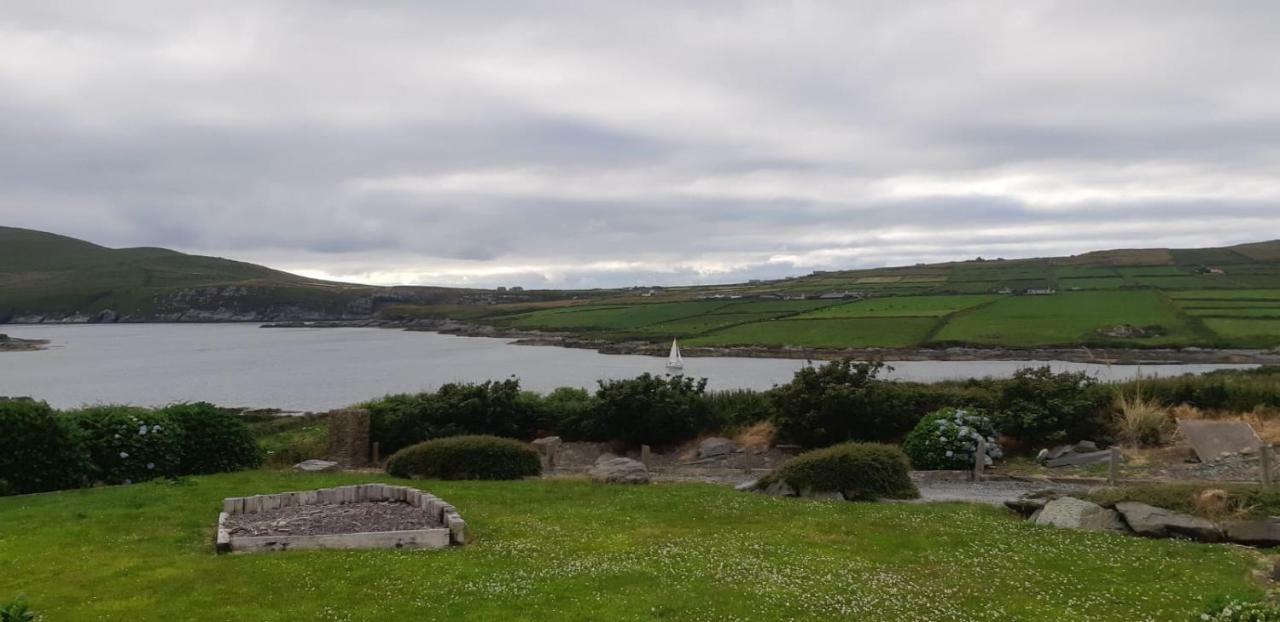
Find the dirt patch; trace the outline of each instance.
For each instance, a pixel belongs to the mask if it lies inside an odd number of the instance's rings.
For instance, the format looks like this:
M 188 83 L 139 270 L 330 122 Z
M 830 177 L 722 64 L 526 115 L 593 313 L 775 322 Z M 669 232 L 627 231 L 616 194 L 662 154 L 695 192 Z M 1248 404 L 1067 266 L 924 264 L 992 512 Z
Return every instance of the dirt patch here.
M 442 527 L 437 521 L 433 521 L 423 510 L 402 502 L 383 501 L 332 505 L 309 505 L 286 507 L 249 514 L 228 515 L 225 525 L 230 535 L 241 536 L 324 535 L 415 530 Z

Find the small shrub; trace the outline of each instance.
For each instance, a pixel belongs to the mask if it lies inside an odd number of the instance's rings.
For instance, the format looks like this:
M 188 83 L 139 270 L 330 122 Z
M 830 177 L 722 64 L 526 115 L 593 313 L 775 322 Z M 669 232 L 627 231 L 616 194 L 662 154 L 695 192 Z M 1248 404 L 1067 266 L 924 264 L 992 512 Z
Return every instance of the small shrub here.
M 262 454 L 246 421 L 236 414 L 208 403 L 176 404 L 162 410 L 177 427 L 181 456 L 178 472 L 184 475 L 217 473 L 256 468 L 262 464 Z
M 481 479 L 488 480 L 514 479 L 541 474 L 541 464 L 537 452 L 527 445 L 513 439 L 490 436 L 455 436 L 428 441 L 402 449 L 389 458 L 386 469 L 391 476 L 407 478 L 418 477 L 457 480 Z
M 1117 430 L 1118 436 L 1121 441 L 1133 447 L 1152 447 L 1162 445 L 1173 432 L 1173 421 L 1167 408 L 1156 400 L 1144 397 L 1139 389 L 1132 394 L 1121 393 L 1117 395 L 1115 403 Z
M 710 425 L 723 432 L 738 430 L 772 419 L 774 414 L 773 406 L 767 394 L 752 390 L 709 391 L 705 397 L 709 409 Z
M 35 613 L 30 610 L 28 600 L 24 597 L 20 596 L 7 603 L 0 604 L 0 622 L 31 622 L 36 620 Z
M 1241 601 L 1234 599 L 1224 599 L 1220 598 L 1211 603 L 1200 615 L 1191 617 L 1191 622 L 1280 622 L 1280 607 L 1270 603 L 1258 601 Z
M 133 483 L 160 477 L 178 476 L 182 455 L 181 433 L 168 415 L 160 411 L 126 406 L 96 406 L 66 413 L 83 433 L 93 466 L 93 479 L 109 484 Z
M 804 453 L 787 462 L 765 479 L 771 481 L 781 480 L 797 491 L 810 490 L 817 492 L 840 492 L 849 500 L 903 499 L 919 497 L 919 493 L 909 476 L 910 465 L 905 454 L 897 447 L 881 444 L 847 443 Z
M 997 441 L 998 435 L 990 419 L 979 411 L 970 409 L 944 408 L 928 415 L 913 429 L 904 442 L 903 448 L 915 469 L 926 470 L 967 469 L 974 467 L 978 437 L 986 441 L 986 465 L 1004 456 Z
M 710 410 L 704 397 L 706 380 L 680 377 L 662 377 L 646 373 L 633 379 L 600 381 L 596 396 L 596 414 L 590 440 L 617 441 L 632 445 L 649 444 L 659 446 L 672 444 L 691 439 L 710 426 Z
M 12 400 L 0 400 L 0 495 L 32 493 L 79 487 L 86 484 L 92 468 L 88 453 L 78 428 L 44 403 L 25 399 Z

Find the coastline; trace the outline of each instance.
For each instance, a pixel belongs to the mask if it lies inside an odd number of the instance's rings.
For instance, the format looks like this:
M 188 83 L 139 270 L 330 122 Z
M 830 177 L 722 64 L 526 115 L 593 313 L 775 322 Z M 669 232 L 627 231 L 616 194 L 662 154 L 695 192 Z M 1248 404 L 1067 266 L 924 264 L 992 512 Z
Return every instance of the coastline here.
M 846 358 L 861 360 L 877 359 L 888 361 L 1062 361 L 1081 363 L 1124 365 L 1185 364 L 1248 364 L 1267 365 L 1280 364 L 1280 350 L 1251 349 L 1159 348 L 1145 349 L 1127 348 L 1055 347 L 1048 348 L 958 347 L 934 348 L 818 348 L 751 346 L 682 346 L 681 353 L 686 357 L 772 358 L 818 360 L 835 360 Z M 613 341 L 587 338 L 572 334 L 508 329 L 444 319 L 372 320 L 287 322 L 263 324 L 262 328 L 370 327 L 432 332 L 457 336 L 513 339 L 512 345 L 547 346 L 593 350 L 602 354 L 635 355 L 667 357 L 669 344 L 640 341 Z
M 5 334 L 0 334 L 0 352 L 14 352 L 35 351 L 44 350 L 49 343 L 49 340 L 41 339 L 22 339 L 9 336 Z

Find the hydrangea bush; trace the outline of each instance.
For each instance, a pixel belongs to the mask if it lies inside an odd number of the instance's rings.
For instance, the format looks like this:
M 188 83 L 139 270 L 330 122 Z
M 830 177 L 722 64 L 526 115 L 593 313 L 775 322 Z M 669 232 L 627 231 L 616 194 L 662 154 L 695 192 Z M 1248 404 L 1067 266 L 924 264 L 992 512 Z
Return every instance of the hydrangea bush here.
M 916 470 L 970 469 L 974 465 L 978 439 L 983 438 L 986 442 L 986 464 L 990 465 L 995 460 L 1002 458 L 1003 454 L 998 442 L 998 434 L 990 418 L 978 409 L 948 407 L 936 411 L 924 417 L 908 435 L 902 447 Z
M 107 484 L 125 484 L 178 475 L 182 455 L 181 438 L 170 417 L 162 411 L 120 406 L 97 406 L 68 413 L 85 435 L 94 467 L 94 479 Z

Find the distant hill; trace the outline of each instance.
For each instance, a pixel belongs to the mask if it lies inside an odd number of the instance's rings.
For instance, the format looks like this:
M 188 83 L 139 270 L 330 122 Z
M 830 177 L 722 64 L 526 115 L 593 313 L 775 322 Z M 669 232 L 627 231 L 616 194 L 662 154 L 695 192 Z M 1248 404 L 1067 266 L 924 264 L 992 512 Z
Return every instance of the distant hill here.
M 0 322 L 65 321 L 185 321 L 339 319 L 370 317 L 381 302 L 448 302 L 447 288 L 384 288 L 320 281 L 248 263 L 213 257 L 191 255 L 160 248 L 134 248 L 112 249 L 69 237 L 27 229 L 0 227 Z

